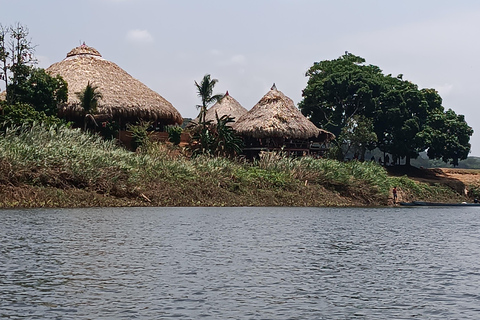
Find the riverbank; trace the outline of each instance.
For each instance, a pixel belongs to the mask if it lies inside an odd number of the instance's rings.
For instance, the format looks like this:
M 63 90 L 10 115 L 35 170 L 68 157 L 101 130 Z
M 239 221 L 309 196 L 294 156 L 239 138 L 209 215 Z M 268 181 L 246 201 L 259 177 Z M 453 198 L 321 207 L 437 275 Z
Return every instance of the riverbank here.
M 76 129 L 36 127 L 4 134 L 0 139 L 0 208 L 146 206 L 385 206 L 392 205 L 391 188 L 397 186 L 399 201 L 419 200 L 437 202 L 459 202 L 472 200 L 459 188 L 452 188 L 452 181 L 461 180 L 457 177 L 427 180 L 427 174 L 437 176 L 441 175 L 434 171 L 423 171 L 423 177 L 418 177 L 418 172 L 410 168 L 405 172 L 394 172 L 390 167 L 386 169 L 373 162 L 341 162 L 325 159 L 302 158 L 292 159 L 277 153 L 263 153 L 258 161 L 250 162 L 203 156 L 191 158 L 181 149 L 171 145 L 152 143 L 135 153 L 124 150 L 112 141 L 104 141 L 98 137 L 85 134 Z M 465 182 L 464 188 L 475 189 Z

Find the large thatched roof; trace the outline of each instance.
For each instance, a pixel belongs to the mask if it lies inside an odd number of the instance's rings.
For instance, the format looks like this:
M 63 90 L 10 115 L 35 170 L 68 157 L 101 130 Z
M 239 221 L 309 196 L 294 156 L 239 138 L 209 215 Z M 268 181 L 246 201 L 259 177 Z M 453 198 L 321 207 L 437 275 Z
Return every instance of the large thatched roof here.
M 81 116 L 83 111 L 76 93 L 83 91 L 88 83 L 97 87 L 102 96 L 98 104 L 97 114 L 115 118 L 153 120 L 161 120 L 167 124 L 182 123 L 183 119 L 178 111 L 173 107 L 171 103 L 126 72 L 114 63 L 104 59 L 97 50 L 84 44 L 71 50 L 65 59 L 50 66 L 46 71 L 52 75 L 61 75 L 68 84 L 68 100 L 66 105 L 60 107 L 59 114 L 71 117 Z
M 233 117 L 235 121 L 239 119 L 242 115 L 248 112 L 239 102 L 230 95 L 227 90 L 226 94 L 225 94 L 220 100 L 207 110 L 205 118 L 206 121 L 211 121 L 215 123 L 216 121 L 216 115 L 217 113 L 219 118 L 225 115 Z M 198 117 L 191 122 L 198 123 L 199 119 Z
M 330 140 L 334 138 L 333 134 L 327 131 L 318 128 L 310 121 L 295 107 L 294 102 L 280 91 L 278 91 L 274 85 L 270 91 L 248 112 L 235 122 L 232 127 L 241 135 L 256 138 L 267 138 L 272 137 L 300 139 L 304 139 L 319 138 L 323 140 Z

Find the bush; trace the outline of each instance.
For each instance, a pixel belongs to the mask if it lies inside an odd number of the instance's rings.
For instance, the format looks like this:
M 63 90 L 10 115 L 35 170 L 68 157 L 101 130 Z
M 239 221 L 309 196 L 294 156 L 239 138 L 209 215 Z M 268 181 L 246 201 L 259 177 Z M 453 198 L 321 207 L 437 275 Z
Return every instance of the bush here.
M 181 141 L 181 135 L 183 131 L 183 130 L 181 127 L 177 126 L 168 126 L 167 128 L 167 132 L 169 137 L 169 141 L 173 143 L 175 145 L 179 145 Z

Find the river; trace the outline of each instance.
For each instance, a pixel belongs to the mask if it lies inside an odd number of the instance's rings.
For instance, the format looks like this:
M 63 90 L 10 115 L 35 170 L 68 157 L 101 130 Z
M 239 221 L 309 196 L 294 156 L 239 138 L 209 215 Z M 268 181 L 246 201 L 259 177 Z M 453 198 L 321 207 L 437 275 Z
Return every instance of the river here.
M 0 210 L 0 318 L 19 319 L 411 319 L 478 319 L 480 315 L 480 208 L 287 208 L 116 208 Z

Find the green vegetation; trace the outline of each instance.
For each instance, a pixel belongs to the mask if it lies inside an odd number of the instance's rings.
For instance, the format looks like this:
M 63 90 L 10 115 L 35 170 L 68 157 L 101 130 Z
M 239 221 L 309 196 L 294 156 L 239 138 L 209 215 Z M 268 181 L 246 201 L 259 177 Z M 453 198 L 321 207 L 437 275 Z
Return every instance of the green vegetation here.
M 220 117 L 216 113 L 216 123 L 206 120 L 206 115 L 208 107 L 212 104 L 221 100 L 223 96 L 218 94 L 213 95 L 213 90 L 218 80 L 212 79 L 208 73 L 203 78 L 199 85 L 195 80 L 195 85 L 197 89 L 197 95 L 202 99 L 202 104 L 197 106 L 200 111 L 198 118 L 198 123 L 192 130 L 193 135 L 192 139 L 194 143 L 191 144 L 190 149 L 194 155 L 204 154 L 227 157 L 234 157 L 242 153 L 243 140 L 236 135 L 230 124 L 234 122 L 234 118 L 224 115 Z
M 390 187 L 397 185 L 400 190 L 406 190 L 419 199 L 432 200 L 460 198 L 450 190 L 441 186 L 420 185 L 406 178 L 390 178 L 383 168 L 372 162 L 342 162 L 326 159 L 315 159 L 307 157 L 295 159 L 284 156 L 280 153 L 263 153 L 255 163 L 203 155 L 190 158 L 181 153 L 179 148 L 162 144 L 148 143 L 139 148 L 135 154 L 117 146 L 113 141 L 105 141 L 101 137 L 63 126 L 36 125 L 8 129 L 0 137 L 0 207 L 36 207 L 40 206 L 55 207 L 120 205 L 125 206 L 277 206 L 375 206 L 388 204 Z
M 347 53 L 337 59 L 317 62 L 307 71 L 308 83 L 303 92 L 303 99 L 299 105 L 301 112 L 312 120 L 317 126 L 330 131 L 340 138 L 336 141 L 341 152 L 353 144 L 360 150 L 359 158 L 363 159 L 364 151 L 378 148 L 383 152 L 391 154 L 394 159 L 406 158 L 405 163 L 410 166 L 410 160 L 418 157 L 419 153 L 426 150 L 430 159 L 439 159 L 457 165 L 461 159 L 466 159 L 470 149 L 469 140 L 474 131 L 468 125 L 462 115 L 458 115 L 451 109 L 445 111 L 442 105 L 442 100 L 437 91 L 433 89 L 420 89 L 410 81 L 403 80 L 403 76 L 384 75 L 379 67 L 364 64 L 366 59 Z M 364 119 L 370 119 L 376 138 L 365 134 L 365 130 L 352 130 L 357 127 L 370 125 Z

